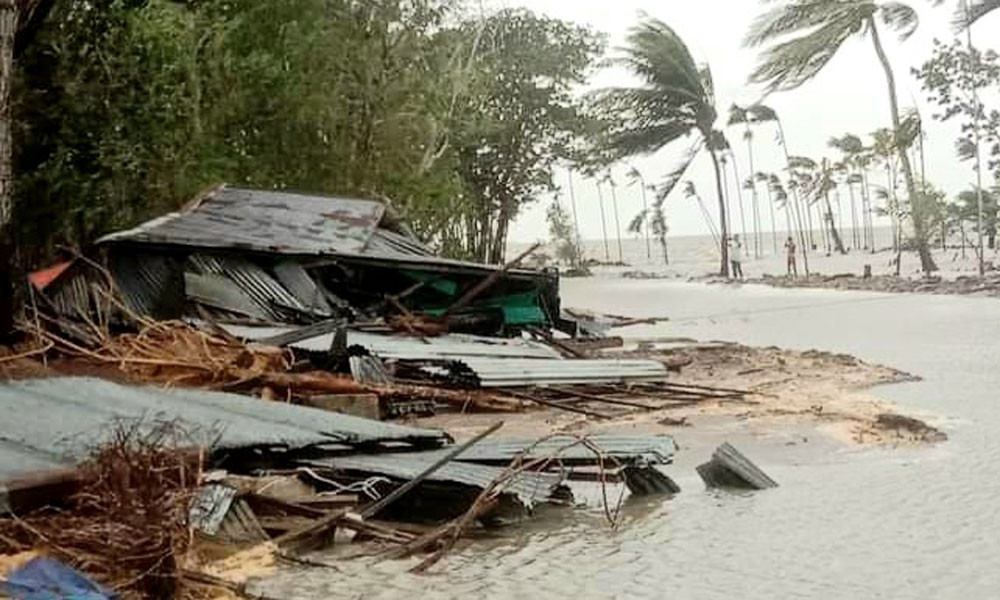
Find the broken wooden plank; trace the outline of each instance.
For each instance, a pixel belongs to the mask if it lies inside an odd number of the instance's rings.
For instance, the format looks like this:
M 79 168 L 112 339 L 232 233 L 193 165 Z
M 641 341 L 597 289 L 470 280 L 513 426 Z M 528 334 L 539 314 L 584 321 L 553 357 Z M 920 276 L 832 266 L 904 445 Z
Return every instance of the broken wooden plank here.
M 496 283 L 506 272 L 520 264 L 522 261 L 541 247 L 542 243 L 536 243 L 532 247 L 498 269 L 490 274 L 470 289 L 445 311 L 444 316 L 447 317 L 456 311 L 468 305 Z
M 543 405 L 558 409 L 603 419 L 608 419 L 613 417 L 604 413 L 559 402 L 508 389 L 498 389 L 501 393 L 523 399 Z

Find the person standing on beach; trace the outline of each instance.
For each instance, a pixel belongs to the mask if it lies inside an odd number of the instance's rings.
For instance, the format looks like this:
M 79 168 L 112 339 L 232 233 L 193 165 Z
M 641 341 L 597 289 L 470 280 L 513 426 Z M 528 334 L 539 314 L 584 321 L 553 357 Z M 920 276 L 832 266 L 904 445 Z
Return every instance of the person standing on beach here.
M 792 237 L 789 236 L 784 246 L 787 253 L 787 275 L 794 278 L 798 278 L 796 253 L 797 251 L 797 247 Z
M 739 280 L 744 280 L 744 275 L 742 267 L 743 245 L 740 240 L 739 235 L 735 235 L 729 238 L 728 245 L 729 254 L 732 268 L 732 277 Z

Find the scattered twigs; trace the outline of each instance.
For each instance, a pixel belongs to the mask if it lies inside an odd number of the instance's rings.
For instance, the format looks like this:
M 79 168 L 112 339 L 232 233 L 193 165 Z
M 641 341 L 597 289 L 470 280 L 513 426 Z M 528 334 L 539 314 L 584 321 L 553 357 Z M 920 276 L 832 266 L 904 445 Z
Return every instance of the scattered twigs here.
M 50 509 L 18 518 L 0 520 L 0 554 L 11 539 L 23 546 L 36 547 L 84 571 L 114 590 L 122 598 L 174 598 L 179 596 L 182 580 L 179 563 L 188 546 L 187 510 L 199 473 L 191 454 L 177 450 L 185 433 L 172 423 L 118 423 L 109 442 L 94 450 L 92 456 L 82 467 L 85 484 L 68 502 L 65 510 L 57 511 Z
M 43 347 L 24 352 L 17 354 L 5 356 L 0 356 L 0 364 L 8 362 L 12 362 L 23 359 L 45 354 L 55 347 L 54 342 L 48 341 Z
M 621 466 L 615 458 L 608 459 L 598 447 L 585 437 L 575 436 L 572 441 L 561 447 L 548 456 L 526 459 L 538 445 L 554 437 L 564 437 L 566 434 L 553 434 L 539 440 L 520 455 L 492 482 L 484 489 L 463 515 L 445 525 L 425 534 L 385 555 L 388 559 L 399 559 L 436 546 L 435 551 L 411 569 L 411 572 L 422 573 L 441 560 L 476 521 L 488 514 L 499 504 L 501 494 L 510 483 L 526 472 L 549 469 L 560 464 L 559 456 L 573 446 L 582 445 L 594 452 L 598 459 L 599 475 L 606 518 L 613 529 L 618 526 L 624 497 L 624 486 L 621 491 L 616 505 L 612 509 L 607 492 L 606 463 L 610 462 L 617 466 Z

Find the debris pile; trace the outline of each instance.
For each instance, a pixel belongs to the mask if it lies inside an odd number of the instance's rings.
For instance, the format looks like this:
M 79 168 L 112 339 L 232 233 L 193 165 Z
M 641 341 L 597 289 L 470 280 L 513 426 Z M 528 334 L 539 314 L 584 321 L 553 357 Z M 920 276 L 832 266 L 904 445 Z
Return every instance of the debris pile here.
M 78 468 L 83 487 L 70 497 L 63 508 L 50 507 L 15 519 L 0 519 L 0 554 L 12 554 L 28 550 L 38 551 L 74 566 L 97 578 L 123 598 L 167 599 L 181 596 L 181 559 L 188 551 L 190 538 L 187 527 L 187 509 L 200 477 L 197 455 L 177 452 L 179 430 L 174 423 L 159 423 L 149 431 L 136 425 L 122 425 Z

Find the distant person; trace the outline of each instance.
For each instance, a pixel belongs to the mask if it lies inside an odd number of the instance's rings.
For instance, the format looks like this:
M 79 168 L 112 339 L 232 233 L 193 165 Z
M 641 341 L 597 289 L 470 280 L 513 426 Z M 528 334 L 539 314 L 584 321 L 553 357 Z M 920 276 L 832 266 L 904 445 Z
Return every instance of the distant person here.
M 784 246 L 787 254 L 787 275 L 794 278 L 798 278 L 797 265 L 797 246 L 792 237 L 790 235 L 786 241 Z
M 728 245 L 729 256 L 732 269 L 732 277 L 740 280 L 744 280 L 744 273 L 742 267 L 743 245 L 737 234 L 729 238 Z

